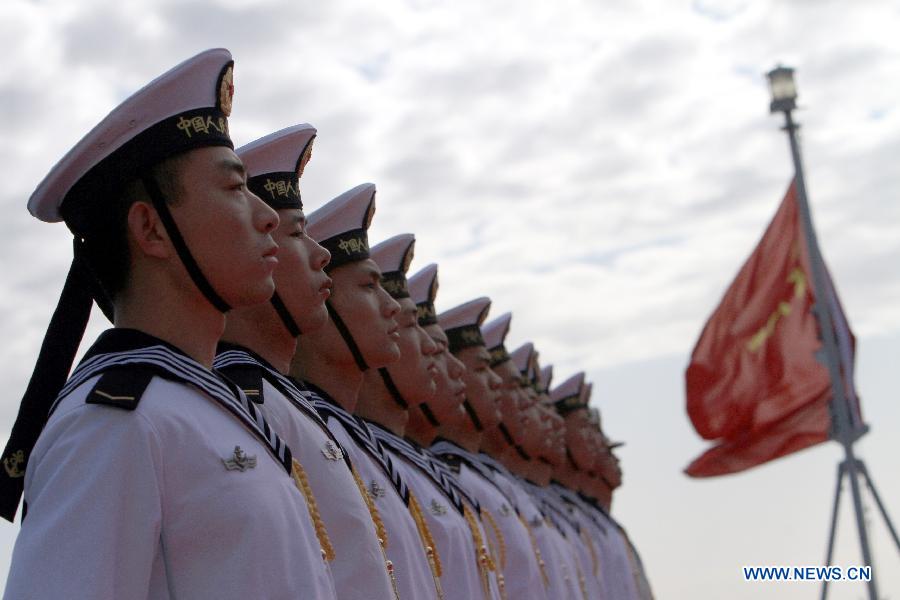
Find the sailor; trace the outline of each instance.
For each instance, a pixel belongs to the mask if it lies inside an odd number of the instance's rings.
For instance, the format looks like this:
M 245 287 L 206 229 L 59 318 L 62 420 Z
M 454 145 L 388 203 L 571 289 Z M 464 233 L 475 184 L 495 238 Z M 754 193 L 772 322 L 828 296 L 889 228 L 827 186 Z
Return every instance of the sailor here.
M 448 352 L 448 340 L 437 323 L 434 301 L 437 291 L 437 266 L 432 263 L 408 279 L 408 286 L 411 302 L 416 305 L 419 325 L 426 331 L 438 350 L 434 353 L 436 393 L 431 400 L 428 395 L 411 395 L 407 401 L 410 405 L 409 418 L 402 437 L 398 433 L 376 423 L 371 423 L 371 429 L 404 473 L 411 489 L 424 509 L 426 520 L 434 538 L 442 566 L 441 584 L 445 598 L 467 600 L 476 598 L 499 599 L 499 589 L 494 566 L 487 544 L 486 532 L 480 519 L 480 504 L 461 487 L 448 467 L 427 449 L 437 434 L 437 429 L 444 421 L 466 417 L 462 404 L 465 388 L 461 376 L 465 367 Z
M 392 568 L 385 561 L 365 487 L 360 485 L 344 449 L 318 414 L 307 393 L 287 377 L 296 346 L 297 335 L 323 328 L 329 318 L 324 304 L 330 295 L 331 281 L 324 271 L 331 254 L 309 236 L 298 182 L 311 155 L 316 129 L 305 124 L 283 129 L 239 148 L 236 152 L 247 170 L 249 188 L 279 214 L 280 225 L 271 233 L 279 247 L 279 262 L 273 274 L 276 290 L 269 302 L 230 311 L 214 366 L 238 384 L 266 416 L 270 424 L 292 448 L 321 545 L 325 548 L 339 599 L 387 599 L 397 597 L 391 582 Z
M 551 593 L 567 593 L 562 589 L 563 579 L 558 574 L 558 562 L 553 555 L 544 556 L 541 547 L 547 547 L 547 541 L 542 541 L 548 534 L 543 530 L 544 524 L 543 516 L 534 500 L 523 486 L 522 479 L 530 473 L 532 457 L 524 449 L 539 447 L 543 439 L 543 434 L 535 424 L 528 398 L 522 388 L 522 378 L 507 349 L 505 343 L 512 317 L 511 313 L 506 313 L 483 326 L 481 330 L 487 349 L 491 356 L 491 370 L 501 378 L 499 408 L 503 419 L 494 432 L 487 430 L 483 439 L 485 451 L 480 454 L 481 461 L 490 468 L 494 481 L 512 502 L 517 517 L 528 534 L 528 547 L 538 567 L 540 586 L 532 589 L 531 594 L 538 599 Z
M 596 408 L 589 408 L 588 429 L 591 433 L 590 444 L 595 453 L 595 462 L 592 470 L 596 476 L 591 478 L 585 486 L 585 491 L 579 494 L 587 508 L 592 509 L 600 522 L 607 526 L 608 536 L 599 539 L 605 546 L 603 551 L 609 558 L 603 569 L 606 585 L 612 597 L 651 599 L 652 594 L 641 559 L 624 528 L 611 514 L 613 491 L 622 484 L 622 470 L 618 459 L 612 451 L 623 443 L 611 441 L 602 430 L 599 412 Z M 590 397 L 590 386 L 586 386 L 585 405 Z
M 204 51 L 156 79 L 119 105 L 57 164 L 32 195 L 28 209 L 45 222 L 64 220 L 75 236 L 75 258 L 4 456 L 3 516 L 12 519 L 24 483 L 23 519 L 6 588 L 5 598 L 335 598 L 332 582 L 295 476 L 291 452 L 239 388 L 210 369 L 228 309 L 265 302 L 272 295 L 277 248 L 271 237 L 279 216 L 247 189 L 245 168 L 232 150 L 227 121 L 232 106 L 232 60 L 228 50 Z M 116 326 L 98 338 L 63 387 L 90 311 L 92 294 Z
M 375 440 L 365 423 L 350 412 L 356 405 L 364 376 L 396 361 L 393 354 L 387 355 L 382 349 L 400 349 L 406 341 L 401 314 L 397 312 L 397 305 L 380 285 L 381 271 L 370 255 L 366 225 L 359 231 L 367 212 L 374 210 L 374 185 L 358 187 L 353 195 L 344 197 L 340 206 L 325 205 L 320 211 L 335 211 L 310 215 L 317 219 L 323 214 L 332 214 L 330 221 L 315 221 L 310 231 L 338 256 L 340 261 L 331 271 L 335 279 L 332 312 L 341 322 L 343 329 L 336 329 L 337 319 L 326 325 L 330 330 L 305 334 L 294 362 L 295 374 L 302 374 L 318 391 L 315 405 L 353 461 L 372 508 L 379 516 L 379 534 L 401 598 L 436 598 L 437 591 L 426 551 L 431 547 L 428 531 L 419 531 L 424 519 L 415 520 L 416 504 L 398 470 Z M 340 246 L 351 237 L 358 240 L 357 253 L 348 255 Z
M 497 406 L 500 416 L 500 421 L 494 429 L 485 429 L 482 439 L 482 452 L 500 463 L 526 461 L 530 459 L 521 446 L 521 438 L 523 431 L 522 423 L 519 374 L 510 361 L 504 342 L 510 326 L 512 314 L 507 312 L 482 326 L 481 330 L 486 349 L 490 357 L 489 366 L 493 373 L 499 377 L 501 382 L 497 393 Z
M 488 539 L 491 543 L 501 597 L 506 598 L 541 598 L 544 590 L 540 566 L 530 540 L 531 533 L 516 512 L 516 500 L 496 482 L 497 472 L 485 462 L 484 457 L 479 451 L 486 432 L 496 432 L 501 419 L 498 407 L 499 391 L 502 381 L 490 368 L 491 355 L 487 350 L 480 328 L 490 307 L 489 298 L 480 298 L 458 306 L 439 315 L 438 320 L 448 338 L 450 351 L 467 367 L 463 377 L 469 406 L 466 417 L 442 424 L 438 431 L 440 437 L 431 447 L 432 451 L 451 465 L 459 481 L 480 503 L 482 520 L 487 526 Z
M 606 547 L 606 539 L 609 535 L 609 527 L 602 523 L 595 511 L 588 508 L 577 492 L 584 490 L 584 478 L 590 473 L 595 461 L 594 447 L 589 438 L 591 434 L 584 426 L 589 426 L 588 419 L 587 391 L 589 386 L 584 381 L 585 373 L 579 371 L 545 394 L 549 397 L 557 412 L 565 420 L 565 458 L 554 470 L 552 478 L 546 499 L 554 504 L 558 510 L 566 513 L 569 521 L 575 524 L 580 544 L 582 564 L 581 568 L 588 586 L 597 598 L 612 598 L 619 597 L 610 589 L 608 568 L 611 563 L 609 552 Z
M 563 437 L 562 419 L 539 401 L 538 389 L 534 384 L 536 380 L 536 351 L 530 341 L 510 352 L 510 358 L 520 375 L 521 388 L 526 399 L 523 409 L 529 413 L 529 434 L 523 437 L 533 445 L 525 445 L 525 451 L 534 458 L 523 465 L 524 470 L 519 473 L 519 483 L 526 491 L 539 511 L 539 515 L 529 515 L 529 521 L 545 562 L 550 586 L 549 597 L 583 598 L 586 594 L 582 581 L 584 574 L 581 570 L 581 560 L 571 532 L 572 527 L 564 519 L 553 503 L 547 501 L 547 489 L 555 465 L 560 463 L 565 453 L 561 445 Z
M 585 597 L 605 598 L 599 575 L 597 551 L 590 531 L 583 526 L 580 513 L 574 513 L 557 492 L 556 478 L 568 468 L 569 449 L 566 444 L 568 433 L 565 419 L 558 412 L 550 395 L 549 387 L 552 371 L 540 366 L 539 353 L 534 351 L 531 360 L 530 384 L 534 389 L 540 411 L 545 412 L 548 418 L 547 424 L 551 429 L 551 434 L 547 436 L 553 450 L 542 458 L 551 464 L 552 468 L 549 483 L 531 491 L 542 499 L 545 511 L 551 514 L 555 524 L 560 528 L 577 558 L 574 565 L 580 589 Z M 583 372 L 578 380 L 577 396 L 581 396 L 583 385 Z

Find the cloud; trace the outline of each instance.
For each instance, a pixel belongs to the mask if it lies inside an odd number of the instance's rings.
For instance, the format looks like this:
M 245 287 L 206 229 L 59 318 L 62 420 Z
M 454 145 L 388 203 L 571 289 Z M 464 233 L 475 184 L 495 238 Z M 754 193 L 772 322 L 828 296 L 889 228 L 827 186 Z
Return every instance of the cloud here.
M 359 182 L 373 180 L 380 190 L 372 240 L 408 230 L 417 234 L 419 260 L 441 262 L 446 298 L 462 300 L 484 292 L 517 313 L 517 325 L 571 358 L 576 346 L 598 364 L 688 350 L 706 315 L 753 246 L 781 198 L 791 171 L 777 117 L 766 116 L 767 96 L 762 74 L 780 54 L 795 61 L 806 110 L 802 114 L 810 187 L 824 247 L 852 314 L 866 330 L 900 327 L 893 309 L 899 291 L 885 277 L 899 251 L 890 234 L 898 181 L 890 164 L 900 145 L 900 118 L 893 109 L 899 90 L 886 75 L 896 70 L 895 42 L 885 40 L 896 14 L 874 3 L 866 11 L 818 10 L 811 5 L 703 1 L 688 12 L 657 1 L 598 7 L 572 2 L 550 8 L 538 2 L 515 11 L 501 5 L 394 2 L 378 9 L 345 3 L 276 5 L 265 2 L 165 2 L 156 7 L 91 4 L 52 13 L 50 5 L 18 4 L 2 25 L 16 70 L 0 79 L 4 104 L 1 158 L 20 174 L 0 199 L 16 217 L 0 225 L 9 255 L 31 252 L 43 267 L 16 274 L 4 285 L 11 305 L 30 303 L 53 288 L 68 262 L 64 229 L 29 228 L 21 204 L 52 163 L 113 104 L 173 63 L 206 46 L 230 45 L 236 57 L 236 106 L 231 131 L 239 144 L 296 122 L 312 122 L 320 133 L 302 186 L 310 210 Z M 590 331 L 607 342 L 595 351 L 575 317 L 596 310 Z M 33 24 L 50 23 L 44 34 Z

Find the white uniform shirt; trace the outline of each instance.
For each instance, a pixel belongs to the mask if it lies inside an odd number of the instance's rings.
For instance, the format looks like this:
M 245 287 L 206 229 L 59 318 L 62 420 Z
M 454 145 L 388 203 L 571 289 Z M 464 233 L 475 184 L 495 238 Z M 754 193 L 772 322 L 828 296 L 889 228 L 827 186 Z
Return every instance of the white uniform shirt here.
M 437 546 L 442 568 L 441 583 L 445 600 L 478 600 L 486 597 L 482 583 L 480 571 L 470 529 L 468 523 L 437 485 L 414 465 L 399 455 L 392 453 L 392 458 L 412 491 L 418 498 Z M 492 586 L 490 597 L 494 597 L 495 592 Z
M 329 563 L 338 597 L 342 600 L 369 600 L 394 599 L 394 594 L 371 515 L 347 464 L 340 455 L 340 451 L 325 431 L 306 414 L 295 406 L 267 380 L 263 380 L 263 402 L 260 406 L 270 425 L 288 445 L 305 470 L 322 519 L 335 552 L 335 559 Z
M 641 597 L 638 592 L 636 581 L 629 550 L 626 546 L 627 543 L 619 529 L 618 525 L 609 519 L 599 511 L 595 511 L 598 518 L 606 527 L 608 535 L 602 538 L 597 538 L 602 541 L 605 560 L 601 561 L 605 585 L 611 598 L 627 600 L 639 600 Z
M 478 470 L 474 469 L 463 459 L 459 464 L 458 481 L 482 506 L 482 524 L 487 532 L 495 554 L 495 559 L 503 575 L 506 595 L 510 600 L 520 598 L 539 599 L 544 597 L 544 586 L 538 563 L 532 547 L 528 531 L 522 523 L 515 510 L 515 498 L 497 483 L 496 477 L 501 475 L 489 467 L 483 466 Z M 502 565 L 496 556 L 500 543 L 486 518 L 485 511 L 493 518 L 503 538 L 505 561 Z M 441 442 L 450 455 L 456 453 L 468 460 L 477 461 L 479 465 L 483 465 L 480 456 L 462 451 L 457 447 L 453 448 L 451 442 Z M 440 455 L 442 450 L 436 446 L 432 449 Z
M 437 600 L 437 593 L 432 574 L 416 524 L 402 498 L 379 463 L 354 441 L 337 419 L 329 418 L 327 424 L 336 437 L 350 455 L 351 460 L 368 488 L 381 517 L 388 535 L 386 551 L 388 558 L 393 562 L 401 598 L 405 600 Z
M 604 563 L 609 559 L 609 552 L 606 546 L 606 539 L 611 533 L 607 524 L 600 521 L 598 512 L 588 506 L 573 492 L 567 490 L 558 484 L 552 484 L 551 488 L 562 498 L 562 505 L 568 512 L 570 519 L 575 520 L 581 528 L 581 533 L 580 537 L 583 548 L 587 550 L 587 554 L 582 553 L 587 562 L 582 567 L 584 575 L 592 591 L 593 597 L 608 599 L 616 598 L 603 571 Z
M 222 600 L 309 598 L 328 599 L 337 597 L 301 493 L 267 448 L 230 413 L 194 387 L 156 377 L 148 385 L 137 408 L 132 411 L 84 402 L 98 377 L 88 379 L 60 402 L 37 442 L 27 468 L 24 494 L 28 509 L 14 551 L 5 596 L 9 600 L 80 598 L 140 600 L 214 598 Z M 233 458 L 237 446 L 257 464 L 245 470 L 227 470 L 222 462 Z
M 556 527 L 544 517 L 539 508 L 540 499 L 533 497 L 526 487 L 530 488 L 532 484 L 522 483 L 517 481 L 518 485 L 508 487 L 518 500 L 518 506 L 522 515 L 530 525 L 541 552 L 550 583 L 547 594 L 547 598 L 564 598 L 581 599 L 582 595 L 579 586 L 576 565 L 579 565 L 579 559 L 574 548 Z
M 555 524 L 559 528 L 577 560 L 574 564 L 575 570 L 574 574 L 577 580 L 581 597 L 602 599 L 607 600 L 598 578 L 593 575 L 593 561 L 590 551 L 580 533 L 581 523 L 568 512 L 561 499 L 550 498 L 549 500 L 557 510 L 555 517 Z M 551 489 L 545 487 L 545 493 L 549 495 L 554 494 Z M 559 515 L 564 515 L 569 518 L 563 518 Z

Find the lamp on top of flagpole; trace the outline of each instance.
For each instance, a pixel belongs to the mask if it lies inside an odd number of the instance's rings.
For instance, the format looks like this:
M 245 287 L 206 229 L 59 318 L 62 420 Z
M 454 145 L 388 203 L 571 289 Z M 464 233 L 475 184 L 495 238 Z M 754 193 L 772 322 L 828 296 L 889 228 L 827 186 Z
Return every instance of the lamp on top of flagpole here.
M 793 75 L 795 69 L 779 65 L 767 74 L 769 82 L 772 99 L 770 106 L 770 112 L 780 112 L 793 110 L 796 106 L 797 93 Z
M 863 510 L 858 476 L 865 476 L 874 493 L 874 488 L 869 480 L 863 463 L 854 456 L 853 444 L 868 428 L 854 427 L 841 370 L 841 360 L 833 321 L 835 316 L 832 312 L 830 286 L 817 240 L 809 206 L 797 133 L 799 126 L 794 122 L 792 112 L 796 108 L 797 90 L 794 80 L 794 69 L 779 65 L 767 73 L 771 94 L 770 113 L 782 112 L 785 117 L 784 129 L 788 134 L 794 167 L 798 207 L 807 242 L 816 300 L 815 314 L 818 321 L 823 351 L 820 360 L 825 363 L 830 376 L 832 393 L 831 403 L 832 425 L 831 437 L 840 443 L 845 451 L 845 458 L 839 465 L 830 536 L 825 564 L 831 563 L 842 481 L 845 474 L 850 484 L 864 565 L 872 566 L 872 559 Z M 868 587 L 869 600 L 878 600 L 877 585 L 873 568 Z M 828 583 L 826 579 L 823 583 L 822 600 L 827 596 Z

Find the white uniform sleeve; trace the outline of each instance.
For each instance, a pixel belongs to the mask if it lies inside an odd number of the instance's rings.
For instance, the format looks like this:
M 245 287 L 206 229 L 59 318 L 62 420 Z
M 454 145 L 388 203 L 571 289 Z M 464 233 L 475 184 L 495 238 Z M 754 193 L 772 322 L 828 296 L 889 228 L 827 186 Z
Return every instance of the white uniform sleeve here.
M 124 599 L 146 599 L 152 570 L 163 568 L 160 548 L 162 464 L 161 442 L 148 420 L 139 412 L 101 406 L 81 404 L 70 408 L 65 414 L 55 414 L 41 436 L 28 464 L 25 487 L 27 510 L 14 550 L 5 596 L 9 600 L 75 598 Z

